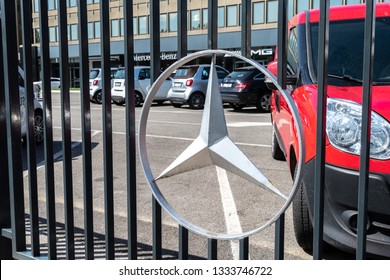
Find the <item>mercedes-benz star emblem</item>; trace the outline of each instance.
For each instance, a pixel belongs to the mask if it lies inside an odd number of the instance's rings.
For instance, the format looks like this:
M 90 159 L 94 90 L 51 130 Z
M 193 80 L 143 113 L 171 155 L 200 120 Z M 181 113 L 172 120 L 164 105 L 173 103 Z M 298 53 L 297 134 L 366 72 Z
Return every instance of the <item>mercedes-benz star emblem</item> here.
M 215 54 L 227 54 L 241 59 L 257 67 L 272 80 L 286 99 L 290 108 L 294 113 L 298 134 L 300 149 L 302 151 L 303 140 L 300 120 L 295 106 L 289 94 L 283 91 L 277 83 L 275 77 L 262 66 L 253 61 L 234 53 L 220 50 L 209 50 L 189 55 L 171 66 L 162 74 L 152 86 L 143 108 L 141 116 L 139 138 L 141 160 L 145 175 L 156 199 L 169 214 L 182 225 L 190 230 L 210 238 L 223 239 L 236 239 L 249 236 L 262 230 L 274 222 L 289 205 L 301 180 L 302 159 L 306 156 L 301 154 L 298 164 L 297 175 L 290 192 L 286 195 L 276 188 L 252 162 L 233 142 L 229 137 L 220 93 L 215 65 Z M 212 233 L 189 222 L 176 212 L 165 199 L 155 181 L 193 170 L 199 169 L 211 165 L 215 165 L 239 176 L 269 191 L 282 198 L 285 202 L 275 216 L 260 227 L 245 233 L 234 233 L 228 234 Z M 210 71 L 205 103 L 199 136 L 158 176 L 154 178 L 149 165 L 146 147 L 146 123 L 152 100 L 161 84 L 173 71 L 182 65 L 198 57 L 212 54 Z

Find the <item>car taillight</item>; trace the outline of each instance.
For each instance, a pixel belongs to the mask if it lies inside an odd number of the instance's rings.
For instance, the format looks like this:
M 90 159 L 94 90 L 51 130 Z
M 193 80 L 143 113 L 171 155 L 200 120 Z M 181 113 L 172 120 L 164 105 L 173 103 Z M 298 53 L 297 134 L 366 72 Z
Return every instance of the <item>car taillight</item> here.
M 193 81 L 194 80 L 190 79 L 186 81 L 186 86 L 192 86 L 193 82 Z
M 99 81 L 98 80 L 94 80 L 93 83 L 93 85 L 96 85 L 94 86 L 98 85 Z
M 244 82 L 246 83 L 241 83 L 236 85 L 235 88 L 238 89 L 242 90 L 244 89 L 248 86 L 252 85 L 254 83 L 250 82 Z

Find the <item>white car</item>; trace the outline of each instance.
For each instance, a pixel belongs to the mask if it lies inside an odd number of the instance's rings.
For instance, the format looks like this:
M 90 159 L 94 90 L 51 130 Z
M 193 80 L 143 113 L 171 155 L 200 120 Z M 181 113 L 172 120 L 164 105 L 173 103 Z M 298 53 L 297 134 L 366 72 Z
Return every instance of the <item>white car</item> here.
M 136 66 L 134 69 L 135 96 L 135 106 L 139 106 L 143 103 L 146 98 L 149 91 L 150 83 L 150 66 Z M 125 102 L 125 68 L 120 68 L 117 73 L 113 82 L 113 86 L 111 92 L 111 97 L 113 102 L 118 105 L 123 105 Z M 172 84 L 171 80 L 169 77 L 162 85 L 158 91 L 153 101 L 159 103 L 157 104 L 162 104 L 163 102 L 168 100 L 167 96 Z
M 38 99 L 38 88 L 34 84 L 34 126 L 35 138 L 36 144 L 41 144 L 44 139 L 44 130 L 43 115 L 43 111 L 42 106 Z M 20 106 L 21 128 L 21 134 L 25 144 L 26 143 L 27 131 L 28 127 L 27 118 L 26 102 L 25 89 L 25 84 L 24 73 L 23 69 L 19 67 L 19 86 Z
M 90 84 L 90 100 L 99 104 L 103 103 L 102 102 L 102 69 L 100 68 L 95 68 L 91 69 L 89 78 Z M 115 76 L 118 70 L 118 68 L 111 68 L 110 70 L 111 86 L 111 88 L 113 84 L 113 80 L 112 80 Z
M 56 77 L 51 77 L 50 79 L 51 85 L 51 89 L 59 89 L 61 85 L 61 79 Z M 32 84 L 39 86 L 40 89 L 42 89 L 42 81 L 37 81 Z

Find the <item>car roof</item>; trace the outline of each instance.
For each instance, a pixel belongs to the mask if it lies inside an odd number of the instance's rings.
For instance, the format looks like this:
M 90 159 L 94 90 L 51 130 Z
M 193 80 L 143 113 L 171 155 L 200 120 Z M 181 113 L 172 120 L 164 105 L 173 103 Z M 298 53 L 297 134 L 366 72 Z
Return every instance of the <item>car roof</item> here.
M 356 5 L 352 5 L 334 6 L 330 7 L 329 12 L 329 21 L 347 20 L 358 19 L 364 19 L 366 15 L 366 4 L 358 4 Z M 305 23 L 307 15 L 309 15 L 310 22 L 314 23 L 319 22 L 320 14 L 319 9 L 313 9 L 313 10 L 301 12 L 292 18 L 289 23 L 290 27 Z M 376 17 L 389 17 L 390 3 L 376 3 Z

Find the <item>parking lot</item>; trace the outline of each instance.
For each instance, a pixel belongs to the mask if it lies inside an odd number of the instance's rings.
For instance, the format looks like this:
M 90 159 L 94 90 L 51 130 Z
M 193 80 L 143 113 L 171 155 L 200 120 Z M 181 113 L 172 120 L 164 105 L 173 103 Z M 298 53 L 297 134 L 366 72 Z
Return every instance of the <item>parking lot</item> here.
M 255 185 L 235 175 L 215 167 L 211 166 L 198 170 L 189 172 L 158 181 L 159 186 L 167 200 L 183 217 L 197 225 L 212 231 L 220 233 L 248 231 L 258 227 L 273 216 L 279 208 L 278 202 L 267 192 Z M 198 136 L 203 110 L 192 110 L 187 107 L 175 108 L 168 103 L 152 106 L 148 121 L 147 134 L 148 155 L 153 174 L 157 176 Z M 288 190 L 292 183 L 286 163 L 272 160 L 270 150 L 271 137 L 270 115 L 258 113 L 255 108 L 248 108 L 236 113 L 230 107 L 225 107 L 225 116 L 230 137 L 237 145 L 270 180 L 279 189 Z M 113 105 L 112 110 L 114 173 L 116 258 L 126 258 L 127 244 L 127 215 L 125 117 L 125 107 Z M 104 189 L 102 115 L 102 105 L 91 104 L 93 162 L 94 228 L 96 234 L 96 258 L 104 257 Z M 82 243 L 83 213 L 81 126 L 80 95 L 74 91 L 71 95 L 72 123 L 73 178 L 76 236 L 76 243 Z M 139 259 L 152 259 L 152 194 L 146 182 L 137 156 L 137 200 Z M 61 224 L 64 220 L 64 201 L 61 141 L 60 94 L 53 91 L 53 123 L 57 214 L 57 221 Z M 272 226 L 250 238 L 250 259 L 274 259 L 274 226 Z M 178 242 L 178 224 L 170 217 L 163 212 L 163 258 L 177 258 Z M 294 237 L 290 206 L 286 213 L 285 252 L 285 259 L 311 259 L 310 255 L 306 254 L 297 244 Z M 44 159 L 43 144 L 37 149 L 38 165 L 38 177 L 40 209 L 40 217 L 45 218 Z M 207 258 L 207 238 L 190 233 L 189 251 L 190 259 Z M 218 259 L 238 259 L 238 243 L 234 241 L 219 241 L 218 246 Z M 83 248 L 76 249 L 76 257 L 83 257 Z M 136 107 L 137 125 L 142 108 Z M 60 224 L 57 231 L 61 241 L 62 229 Z M 336 258 L 345 258 L 341 254 L 336 254 Z M 25 180 L 27 185 L 27 171 L 25 167 Z M 45 243 L 44 236 L 41 243 Z

